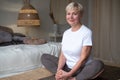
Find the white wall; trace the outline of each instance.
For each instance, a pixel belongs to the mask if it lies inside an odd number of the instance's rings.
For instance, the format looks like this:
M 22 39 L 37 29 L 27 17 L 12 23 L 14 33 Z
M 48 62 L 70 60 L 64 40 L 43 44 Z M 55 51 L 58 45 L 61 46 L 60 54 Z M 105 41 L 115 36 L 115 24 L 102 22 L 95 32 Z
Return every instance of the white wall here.
M 30 0 L 31 5 L 37 10 L 39 15 L 41 24 L 40 27 L 17 27 L 17 19 L 19 11 L 23 6 L 24 4 L 23 5 L 23 0 L 1 0 L 0 7 L 0 25 L 12 28 L 14 32 L 21 33 L 22 33 L 28 36 L 32 37 L 36 37 L 43 38 L 48 40 L 49 38 L 49 36 L 48 36 L 50 32 L 53 32 L 53 22 L 49 15 L 50 9 L 50 0 Z M 61 33 L 68 28 L 67 25 L 65 18 L 65 8 L 69 1 L 70 0 L 51 0 L 54 13 L 54 15 L 59 25 L 59 30 L 60 28 Z

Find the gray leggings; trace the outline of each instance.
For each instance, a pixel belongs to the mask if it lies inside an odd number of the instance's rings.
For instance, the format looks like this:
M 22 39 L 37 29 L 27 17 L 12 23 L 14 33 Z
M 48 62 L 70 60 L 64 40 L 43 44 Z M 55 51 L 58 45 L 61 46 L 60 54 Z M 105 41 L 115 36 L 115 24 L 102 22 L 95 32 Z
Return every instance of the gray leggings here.
M 75 74 L 76 80 L 87 80 L 92 78 L 98 74 L 102 69 L 103 71 L 104 65 L 100 60 L 93 60 L 92 62 L 87 65 L 86 65 L 81 69 L 83 70 L 80 69 L 79 71 L 78 69 L 79 73 L 78 72 L 76 76 Z M 42 63 L 45 67 L 47 69 L 54 74 L 56 73 L 58 64 L 58 57 L 53 56 L 49 54 L 43 54 L 41 58 Z M 63 71 L 65 67 L 66 68 L 65 66 L 63 69 Z

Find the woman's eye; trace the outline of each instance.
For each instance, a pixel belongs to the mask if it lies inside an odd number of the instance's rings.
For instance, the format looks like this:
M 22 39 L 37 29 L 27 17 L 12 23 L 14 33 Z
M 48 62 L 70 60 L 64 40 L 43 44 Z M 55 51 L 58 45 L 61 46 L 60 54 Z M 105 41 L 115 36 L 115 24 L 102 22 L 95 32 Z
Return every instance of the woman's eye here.
M 70 15 L 70 13 L 67 13 L 67 15 Z
M 77 13 L 73 13 L 73 15 L 77 15 Z

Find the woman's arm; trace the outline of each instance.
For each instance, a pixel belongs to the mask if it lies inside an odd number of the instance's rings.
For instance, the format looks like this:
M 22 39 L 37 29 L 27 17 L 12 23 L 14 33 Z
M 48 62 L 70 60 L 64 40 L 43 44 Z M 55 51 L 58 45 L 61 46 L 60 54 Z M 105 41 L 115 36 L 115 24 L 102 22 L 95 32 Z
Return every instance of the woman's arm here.
M 62 77 L 61 77 L 63 69 L 62 71 L 62 69 L 64 66 L 66 61 L 65 56 L 64 57 L 62 50 L 59 58 L 57 71 L 55 76 L 56 80 L 62 80 Z
M 63 68 L 64 66 L 66 61 L 65 56 L 64 57 L 62 50 L 59 58 L 57 71 Z
M 71 76 L 83 65 L 84 65 L 87 59 L 90 54 L 92 46 L 84 46 L 82 49 L 82 50 L 79 61 L 76 63 L 76 64 L 68 74 Z

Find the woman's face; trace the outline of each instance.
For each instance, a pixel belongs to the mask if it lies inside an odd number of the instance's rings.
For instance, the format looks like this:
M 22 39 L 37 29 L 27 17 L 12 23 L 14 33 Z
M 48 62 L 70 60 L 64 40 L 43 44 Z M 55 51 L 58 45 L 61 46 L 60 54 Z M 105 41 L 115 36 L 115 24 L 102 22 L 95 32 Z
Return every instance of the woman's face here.
M 66 15 L 66 19 L 69 25 L 74 25 L 72 26 L 79 24 L 80 24 L 80 20 L 81 16 L 80 18 L 80 12 L 74 9 L 69 9 L 68 11 L 67 9 Z

